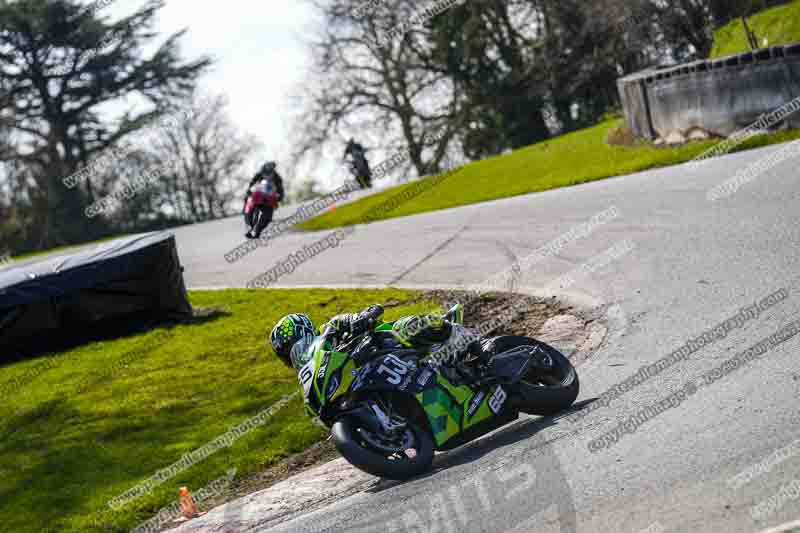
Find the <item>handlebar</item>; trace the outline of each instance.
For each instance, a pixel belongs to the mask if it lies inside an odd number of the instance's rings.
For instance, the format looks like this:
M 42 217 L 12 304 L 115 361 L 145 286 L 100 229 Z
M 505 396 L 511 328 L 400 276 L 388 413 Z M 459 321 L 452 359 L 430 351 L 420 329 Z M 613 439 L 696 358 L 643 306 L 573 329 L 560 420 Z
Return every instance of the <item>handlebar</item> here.
M 373 332 L 368 331 L 364 333 L 356 336 L 352 338 L 349 338 L 349 334 L 346 334 L 346 338 L 343 343 L 336 347 L 336 352 L 348 353 L 360 343 L 368 336 Z

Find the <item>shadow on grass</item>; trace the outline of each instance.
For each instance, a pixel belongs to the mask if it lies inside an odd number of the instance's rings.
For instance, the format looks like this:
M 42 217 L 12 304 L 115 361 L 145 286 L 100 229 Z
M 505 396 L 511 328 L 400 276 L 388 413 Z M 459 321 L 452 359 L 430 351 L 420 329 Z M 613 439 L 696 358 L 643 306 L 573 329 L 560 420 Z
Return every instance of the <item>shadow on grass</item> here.
M 107 508 L 107 502 L 171 463 L 172 459 L 164 462 L 162 454 L 151 453 L 154 446 L 166 451 L 178 443 L 181 435 L 189 434 L 197 424 L 197 420 L 186 416 L 185 409 L 165 410 L 154 413 L 144 406 L 121 408 L 112 418 L 102 413 L 88 414 L 74 405 L 69 397 L 62 396 L 44 403 L 18 417 L 14 423 L 22 423 L 24 427 L 15 426 L 11 432 L 4 432 L 0 441 L 0 521 L 11 531 L 77 531 L 75 522 L 65 522 L 65 516 L 75 517 L 92 515 L 93 527 L 81 526 L 80 531 L 130 531 L 117 525 L 133 516 L 136 523 L 144 522 L 162 507 L 156 504 L 160 492 L 171 491 L 191 477 L 189 472 L 181 472 L 148 495 L 117 512 Z M 228 449 L 216 452 L 216 460 L 231 455 Z M 34 526 L 20 518 L 32 516 L 39 522 Z
M 67 509 L 74 515 L 76 510 L 81 510 L 78 514 L 89 514 L 94 506 L 92 500 L 111 498 L 114 494 L 103 495 L 103 487 L 113 486 L 123 481 L 129 481 L 120 465 L 130 461 L 125 447 L 103 445 L 110 442 L 128 441 L 131 435 L 141 435 L 144 425 L 150 426 L 145 432 L 150 432 L 153 425 L 164 431 L 171 427 L 180 430 L 180 420 L 172 417 L 151 419 L 145 424 L 140 420 L 115 420 L 112 426 L 94 420 L 77 427 L 63 427 L 56 433 L 43 419 L 76 420 L 82 414 L 62 399 L 52 402 L 39 414 L 42 424 L 4 439 L 0 444 L 0 457 L 25 458 L 26 465 L 12 465 L 0 482 L 0 510 L 0 515 L 12 522 L 14 516 L 35 516 L 38 522 L 36 531 L 63 531 L 71 528 L 63 521 Z M 31 530 L 30 523 L 6 523 L 16 531 Z M 110 529 L 104 527 L 102 531 L 126 531 L 120 528 Z M 135 447 L 136 438 L 130 444 Z
M 193 316 L 179 321 L 173 320 L 167 322 L 150 320 L 134 321 L 113 325 L 99 333 L 92 334 L 89 339 L 79 342 L 74 339 L 63 343 L 58 351 L 68 350 L 90 342 L 118 339 L 148 332 L 155 328 L 170 330 L 177 326 L 201 326 L 209 322 L 231 315 L 219 308 L 206 308 L 195 310 Z M 62 394 L 55 398 L 26 411 L 12 413 L 11 417 L 4 417 L 2 426 L 3 434 L 0 441 L 5 441 L 20 431 L 31 428 L 35 423 L 48 417 L 58 408 L 65 404 L 69 398 Z M 75 394 L 81 394 L 103 385 L 125 367 L 119 363 L 109 367 L 107 372 L 99 378 L 83 383 Z M 52 354 L 53 359 L 40 367 L 34 369 L 28 377 L 28 381 L 32 381 L 49 370 L 59 365 L 59 354 Z M 142 353 L 149 346 L 135 346 L 120 358 L 122 363 Z M 51 352 L 36 354 L 43 356 L 51 354 Z M 5 393 L 13 394 L 14 390 L 9 390 Z M 28 359 L 35 356 L 29 354 Z M 25 386 L 24 381 L 19 387 Z

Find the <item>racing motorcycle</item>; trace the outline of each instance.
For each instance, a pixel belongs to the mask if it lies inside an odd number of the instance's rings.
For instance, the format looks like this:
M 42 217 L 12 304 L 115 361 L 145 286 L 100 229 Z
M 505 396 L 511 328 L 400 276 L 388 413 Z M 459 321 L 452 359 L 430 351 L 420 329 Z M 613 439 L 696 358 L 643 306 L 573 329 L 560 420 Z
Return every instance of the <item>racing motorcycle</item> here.
M 346 338 L 336 347 L 326 339 L 330 326 L 301 351 L 297 361 L 307 414 L 329 429 L 337 450 L 352 465 L 375 476 L 401 480 L 425 473 L 431 468 L 435 451 L 449 450 L 476 439 L 518 418 L 520 412 L 539 415 L 552 415 L 570 407 L 579 393 L 579 379 L 570 361 L 556 349 L 531 337 L 507 336 L 482 340 L 493 344 L 490 355 L 465 362 L 462 372 L 456 367 L 442 367 L 426 352 L 403 346 L 391 332 L 394 322 L 380 324 L 361 335 Z M 464 313 L 459 303 L 441 317 L 461 325 Z
M 346 155 L 349 166 L 349 170 L 361 187 L 363 189 L 372 188 L 372 173 L 365 156 L 363 152 L 357 151 L 357 152 Z
M 247 236 L 253 238 L 257 238 L 263 231 L 272 219 L 272 213 L 277 209 L 279 196 L 275 187 L 272 183 L 267 180 L 262 180 L 249 189 L 251 193 L 247 200 L 244 211 L 245 223 L 248 228 Z

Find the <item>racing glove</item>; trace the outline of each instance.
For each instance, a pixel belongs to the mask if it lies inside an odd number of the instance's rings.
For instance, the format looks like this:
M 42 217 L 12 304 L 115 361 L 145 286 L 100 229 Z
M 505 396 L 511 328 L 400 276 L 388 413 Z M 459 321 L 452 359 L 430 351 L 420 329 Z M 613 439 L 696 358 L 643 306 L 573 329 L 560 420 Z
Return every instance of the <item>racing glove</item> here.
M 371 306 L 357 315 L 350 325 L 350 331 L 351 335 L 356 336 L 371 330 L 374 328 L 384 311 L 381 305 L 376 304 Z

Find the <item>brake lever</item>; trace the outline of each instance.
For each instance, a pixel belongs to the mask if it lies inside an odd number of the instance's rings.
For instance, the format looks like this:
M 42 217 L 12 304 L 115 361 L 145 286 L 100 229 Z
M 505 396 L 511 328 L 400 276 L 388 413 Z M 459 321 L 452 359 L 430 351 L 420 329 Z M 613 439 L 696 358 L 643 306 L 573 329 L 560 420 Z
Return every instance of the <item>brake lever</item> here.
M 339 352 L 347 352 L 355 346 L 359 342 L 361 342 L 364 337 L 369 334 L 368 332 L 361 335 L 351 338 L 350 337 L 350 333 L 345 333 L 343 337 L 343 342 L 338 345 L 335 350 Z

